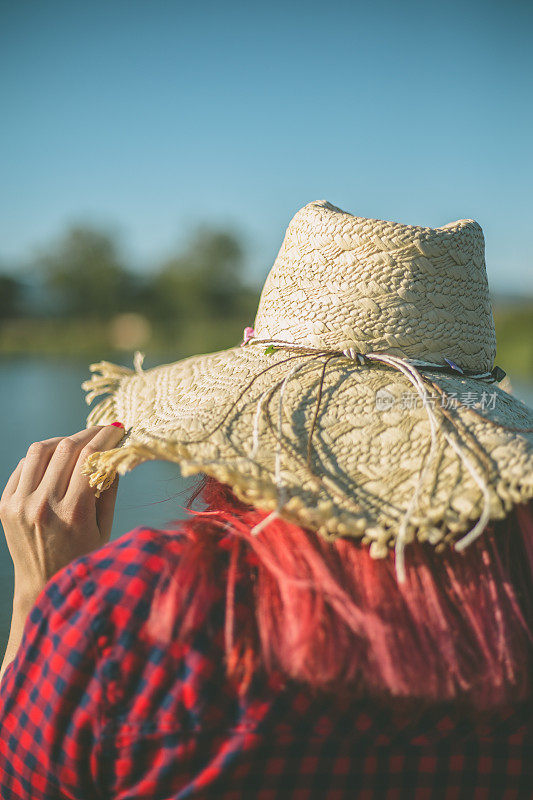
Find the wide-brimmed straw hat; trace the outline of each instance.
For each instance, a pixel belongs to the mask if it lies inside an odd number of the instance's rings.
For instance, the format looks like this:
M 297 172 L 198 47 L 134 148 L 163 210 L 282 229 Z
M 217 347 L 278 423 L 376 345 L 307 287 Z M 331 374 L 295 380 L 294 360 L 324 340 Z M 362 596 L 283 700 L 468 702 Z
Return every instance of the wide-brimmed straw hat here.
M 435 229 L 356 217 L 323 201 L 308 204 L 292 218 L 277 258 L 264 285 L 254 326 L 246 329 L 243 342 L 229 349 L 143 370 L 141 353 L 135 353 L 133 370 L 104 361 L 90 366 L 93 376 L 82 384 L 88 404 L 99 394 L 108 395 L 89 412 L 87 426 L 122 420 L 127 432 L 117 448 L 91 455 L 83 468 L 98 493 L 108 487 L 116 476 L 151 458 L 179 462 L 183 475 L 204 472 L 229 485 L 239 498 L 271 513 L 264 525 L 276 515 L 313 529 L 330 540 L 340 536 L 362 538 L 378 558 L 394 545 L 401 570 L 404 546 L 415 538 L 438 546 L 449 541 L 462 548 L 480 534 L 490 519 L 503 518 L 513 506 L 533 497 L 533 412 L 497 385 L 504 372 L 494 365 L 496 341 L 485 266 L 483 232 L 474 220 L 460 220 Z

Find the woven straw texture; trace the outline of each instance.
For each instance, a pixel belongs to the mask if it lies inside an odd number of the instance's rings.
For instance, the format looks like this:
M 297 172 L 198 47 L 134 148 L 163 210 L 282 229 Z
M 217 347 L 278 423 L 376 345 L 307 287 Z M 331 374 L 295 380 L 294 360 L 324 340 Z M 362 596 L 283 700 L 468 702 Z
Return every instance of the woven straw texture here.
M 533 498 L 533 412 L 501 389 L 471 377 L 423 370 L 437 423 L 432 450 L 431 419 L 406 376 L 389 365 L 360 363 L 342 355 L 328 359 L 319 351 L 351 347 L 362 353 L 382 353 L 444 365 L 449 358 L 466 370 L 490 371 L 494 362 L 495 338 L 485 270 L 483 235 L 478 223 L 466 219 L 435 230 L 355 217 L 322 201 L 305 206 L 293 219 L 262 293 L 255 324 L 255 338 L 246 345 L 145 370 L 138 354 L 133 371 L 104 361 L 90 366 L 94 376 L 83 384 L 89 404 L 97 395 L 106 395 L 88 414 L 87 426 L 121 420 L 128 430 L 118 448 L 90 456 L 84 468 L 97 493 L 109 486 L 116 476 L 151 458 L 179 462 L 183 474 L 205 472 L 230 485 L 241 499 L 319 532 L 323 537 L 355 536 L 371 544 L 371 554 L 380 558 L 393 545 L 414 493 L 417 499 L 404 533 L 406 543 L 415 538 L 437 545 L 460 539 L 486 508 L 491 519 L 504 517 L 513 505 Z M 281 349 L 269 353 L 259 341 L 271 339 L 316 348 L 315 354 Z M 441 410 L 442 394 L 464 400 Z

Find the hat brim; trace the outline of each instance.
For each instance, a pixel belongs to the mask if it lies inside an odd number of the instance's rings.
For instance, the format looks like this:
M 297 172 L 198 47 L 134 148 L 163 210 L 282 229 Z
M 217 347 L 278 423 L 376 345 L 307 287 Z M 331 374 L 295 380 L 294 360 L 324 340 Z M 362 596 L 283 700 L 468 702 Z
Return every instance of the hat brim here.
M 277 510 L 283 518 L 314 530 L 330 540 L 340 536 L 365 537 L 376 556 L 384 555 L 397 538 L 399 527 L 416 491 L 418 495 L 405 532 L 405 542 L 416 538 L 436 544 L 459 539 L 488 504 L 490 520 L 504 517 L 514 505 L 533 498 L 533 411 L 497 386 L 455 374 L 424 373 L 438 426 L 432 450 L 429 415 L 411 382 L 402 373 L 383 365 L 362 366 L 342 357 L 330 359 L 324 368 L 325 357 L 278 351 L 266 355 L 263 347 L 246 346 L 198 356 L 146 370 L 138 364 L 134 371 L 105 362 L 92 365 L 93 377 L 82 384 L 89 402 L 102 393 L 106 395 L 88 414 L 87 426 L 121 420 L 128 431 L 117 448 L 91 455 L 83 468 L 97 494 L 111 484 L 117 473 L 123 474 L 146 460 L 161 459 L 178 463 L 184 475 L 204 472 L 229 485 L 240 499 L 266 510 Z M 457 453 L 450 436 L 467 456 L 470 467 Z

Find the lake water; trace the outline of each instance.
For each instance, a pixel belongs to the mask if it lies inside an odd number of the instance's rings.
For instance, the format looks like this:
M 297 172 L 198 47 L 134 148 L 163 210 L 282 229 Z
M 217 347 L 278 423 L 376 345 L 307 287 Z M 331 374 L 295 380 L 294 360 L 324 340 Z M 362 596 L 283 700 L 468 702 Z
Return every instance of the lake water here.
M 0 360 L 0 424 L 1 428 L 0 471 L 0 494 L 14 468 L 32 442 L 56 436 L 65 436 L 84 428 L 88 410 L 80 384 L 90 376 L 87 362 L 70 361 L 28 357 Z M 163 526 L 184 516 L 183 505 L 197 478 L 182 478 L 178 465 L 156 461 L 142 464 L 120 479 L 113 529 L 113 539 L 139 525 Z M 9 629 L 13 588 L 12 563 L 2 534 L 0 538 L 0 653 L 4 649 Z M 533 385 L 512 382 L 518 398 L 533 406 Z M 131 366 L 131 360 L 125 359 L 126 366 Z

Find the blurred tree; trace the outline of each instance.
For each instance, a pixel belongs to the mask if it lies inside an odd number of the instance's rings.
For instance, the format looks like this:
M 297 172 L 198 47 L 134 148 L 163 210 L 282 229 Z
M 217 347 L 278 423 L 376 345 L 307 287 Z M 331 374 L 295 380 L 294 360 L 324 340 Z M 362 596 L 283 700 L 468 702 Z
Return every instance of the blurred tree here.
M 109 233 L 83 224 L 69 228 L 60 239 L 51 245 L 29 266 L 28 287 L 20 302 L 28 319 L 40 322 L 44 327 L 31 329 L 29 336 L 34 339 L 36 350 L 46 345 L 50 350 L 79 349 L 78 334 L 83 347 L 91 345 L 97 352 L 106 340 L 111 349 L 119 339 L 123 348 L 123 328 L 134 320 L 141 325 L 147 348 L 179 354 L 232 345 L 239 341 L 244 327 L 253 323 L 258 291 L 244 282 L 244 250 L 239 238 L 232 232 L 206 227 L 198 229 L 181 251 L 161 265 L 158 270 L 133 271 L 126 268 L 115 238 Z M 46 324 L 51 321 L 56 327 L 46 329 Z
M 14 277 L 8 274 L 0 274 L 0 320 L 10 318 L 16 316 L 20 311 L 20 303 L 22 296 L 22 284 Z
M 226 316 L 236 309 L 236 298 L 242 287 L 244 260 L 244 252 L 241 244 L 235 235 L 229 232 L 208 230 L 204 228 L 199 230 L 190 247 L 190 259 L 192 269 L 203 286 L 208 313 L 220 316 Z
M 244 251 L 237 237 L 231 232 L 210 229 L 205 227 L 198 230 L 186 247 L 184 252 L 168 260 L 154 277 L 151 301 L 151 312 L 169 323 L 172 319 L 212 318 L 221 318 L 229 316 L 237 309 L 243 288 Z
M 79 225 L 70 228 L 59 242 L 39 258 L 38 264 L 44 271 L 48 287 L 58 294 L 63 304 L 64 313 L 68 316 L 91 316 L 106 318 L 119 311 L 128 310 L 132 292 L 132 278 L 124 267 L 114 238 L 108 233 Z

